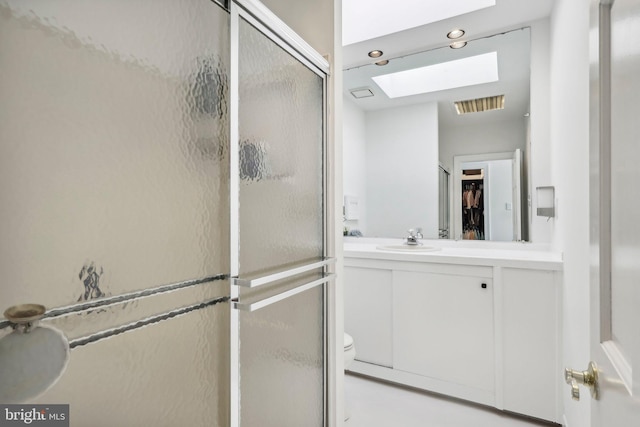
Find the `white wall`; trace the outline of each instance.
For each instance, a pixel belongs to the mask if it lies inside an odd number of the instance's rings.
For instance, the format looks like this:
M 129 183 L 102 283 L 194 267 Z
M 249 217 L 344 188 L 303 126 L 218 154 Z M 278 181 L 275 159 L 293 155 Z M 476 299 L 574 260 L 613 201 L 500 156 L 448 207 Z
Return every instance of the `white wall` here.
M 329 62 L 334 63 L 339 55 L 341 64 L 341 42 L 341 20 L 336 23 L 336 14 L 340 14 L 337 18 L 341 17 L 341 0 L 261 0 L 269 9 L 297 33 L 319 53 L 328 56 Z M 338 38 L 340 43 L 335 43 Z M 341 66 L 337 69 L 341 71 Z
M 550 49 L 549 20 L 545 19 L 533 23 L 531 27 L 531 76 L 530 103 L 531 107 L 530 116 L 530 144 L 525 152 L 530 153 L 529 192 L 531 198 L 530 215 L 530 225 L 529 236 L 531 241 L 537 243 L 551 243 L 554 221 L 549 221 L 545 218 L 536 216 L 537 201 L 535 188 L 539 186 L 546 186 L 553 185 L 550 166 L 551 162 L 550 151 L 552 142 L 550 138 L 549 122 L 550 116 L 550 72 L 549 55 Z
M 550 222 L 554 222 L 553 246 L 564 253 L 563 316 L 563 360 L 564 366 L 585 370 L 590 358 L 589 267 L 589 101 L 589 3 L 581 0 L 559 0 L 555 3 L 550 26 L 550 115 L 551 163 L 552 183 L 556 188 L 556 197 L 558 202 L 556 218 Z M 571 400 L 568 389 L 563 394 L 567 422 L 568 427 L 588 427 L 590 423 L 590 398 L 585 398 L 577 402 Z
M 366 117 L 367 158 L 367 227 L 369 236 L 404 237 L 409 228 L 422 227 L 424 237 L 438 239 L 438 118 L 437 103 L 424 104 L 367 112 Z
M 366 194 L 367 190 L 366 179 L 366 117 L 365 112 L 358 107 L 346 95 L 343 100 L 343 153 L 344 157 L 343 178 L 343 187 L 344 195 L 357 196 L 359 200 L 359 210 L 360 216 L 358 220 L 345 221 L 343 224 L 351 230 L 357 229 L 367 236 L 366 214 L 367 210 L 367 203 Z
M 453 169 L 453 156 L 506 152 L 512 152 L 518 149 L 525 151 L 526 131 L 526 121 L 524 117 L 520 120 L 505 121 L 498 124 L 494 123 L 451 127 L 440 127 L 439 156 L 440 161 L 447 169 Z

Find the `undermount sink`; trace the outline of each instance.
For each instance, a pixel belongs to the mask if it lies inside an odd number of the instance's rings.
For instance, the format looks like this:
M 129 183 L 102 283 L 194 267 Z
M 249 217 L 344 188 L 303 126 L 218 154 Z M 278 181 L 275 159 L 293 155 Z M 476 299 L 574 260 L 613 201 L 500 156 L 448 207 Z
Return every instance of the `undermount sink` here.
M 385 245 L 377 246 L 377 249 L 382 250 L 393 251 L 416 252 L 427 252 L 440 250 L 440 248 L 432 246 L 418 245 L 399 244 L 397 245 Z

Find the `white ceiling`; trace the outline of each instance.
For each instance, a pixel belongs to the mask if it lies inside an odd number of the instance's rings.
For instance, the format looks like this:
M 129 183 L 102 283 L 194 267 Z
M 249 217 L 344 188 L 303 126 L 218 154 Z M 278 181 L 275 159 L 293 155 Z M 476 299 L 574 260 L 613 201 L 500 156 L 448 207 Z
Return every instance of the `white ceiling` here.
M 526 27 L 529 23 L 549 16 L 554 0 L 498 0 L 495 6 L 426 25 L 349 45 L 343 47 L 344 77 L 344 93 L 364 110 L 373 110 L 427 102 L 437 101 L 441 125 L 452 125 L 469 124 L 479 120 L 484 122 L 488 120 L 499 121 L 522 116 L 528 112 L 529 98 L 529 30 L 509 31 Z M 374 76 L 484 53 L 497 50 L 499 65 L 499 82 L 393 99 L 389 99 L 370 78 Z M 457 116 L 452 105 L 454 101 L 505 94 L 505 110 Z M 456 28 L 462 28 L 467 32 L 462 39 L 470 42 L 465 48 L 455 50 L 448 47 L 447 33 Z M 354 99 L 348 90 L 367 86 L 375 93 L 374 98 Z M 375 49 L 384 51 L 382 58 L 370 59 L 366 53 Z M 382 59 L 389 59 L 390 63 L 385 66 L 377 66 L 372 64 Z M 508 34 L 489 37 L 504 32 Z
M 347 0 L 342 2 L 343 22 L 349 23 L 343 26 L 343 45 L 351 44 L 439 21 L 495 5 L 497 0 L 457 0 L 453 1 L 431 0 L 404 0 L 393 2 L 386 0 Z
M 419 52 L 437 47 L 447 46 L 449 41 L 446 37 L 447 33 L 455 28 L 461 28 L 467 31 L 463 39 L 475 39 L 521 27 L 533 21 L 549 16 L 554 0 L 497 0 L 496 5 L 473 12 L 380 37 L 348 45 L 342 48 L 344 69 L 376 62 L 367 56 L 368 52 L 376 49 L 384 51 L 384 58 L 392 58 L 409 53 Z M 405 0 L 396 0 L 387 3 L 397 7 Z M 385 10 L 380 10 L 380 19 L 384 19 Z M 343 22 L 343 27 L 353 25 L 348 22 Z M 377 25 L 371 18 L 371 25 Z M 344 4 L 352 0 L 343 0 Z M 456 0 L 439 0 L 445 2 Z

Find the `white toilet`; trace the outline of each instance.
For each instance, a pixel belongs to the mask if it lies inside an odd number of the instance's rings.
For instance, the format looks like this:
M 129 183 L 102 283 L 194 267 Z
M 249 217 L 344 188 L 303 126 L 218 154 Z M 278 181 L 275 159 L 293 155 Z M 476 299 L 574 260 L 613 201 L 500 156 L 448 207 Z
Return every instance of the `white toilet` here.
M 348 369 L 351 364 L 354 360 L 356 355 L 356 352 L 353 339 L 348 333 L 344 333 L 344 366 L 345 370 Z M 345 391 L 345 421 L 349 420 L 350 414 L 348 404 L 348 400 L 346 394 L 346 389 Z
M 355 348 L 352 336 L 344 332 L 344 366 L 345 370 L 348 369 L 351 364 L 355 358 L 356 354 Z

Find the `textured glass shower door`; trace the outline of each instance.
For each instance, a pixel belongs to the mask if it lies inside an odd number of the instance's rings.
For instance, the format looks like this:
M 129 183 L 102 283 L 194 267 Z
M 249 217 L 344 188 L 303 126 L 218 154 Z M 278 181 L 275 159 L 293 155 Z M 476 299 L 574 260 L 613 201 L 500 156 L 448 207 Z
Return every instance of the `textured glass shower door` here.
M 325 260 L 324 168 L 325 76 L 247 13 L 232 9 L 232 41 L 236 23 L 238 88 L 238 185 L 239 191 L 238 278 L 234 280 L 236 295 L 232 320 L 232 340 L 237 339 L 237 369 L 231 383 L 237 382 L 237 395 L 232 396 L 232 426 L 321 427 L 325 422 L 325 286 L 332 276 L 325 273 L 330 260 Z
M 71 344 L 70 359 L 62 379 L 33 402 L 43 404 L 70 404 L 71 426 L 229 426 L 323 426 L 325 408 L 325 288 L 326 282 L 324 192 L 325 73 L 289 48 L 244 12 L 242 19 L 209 0 L 138 0 L 129 3 L 106 0 L 0 0 L 0 269 L 3 274 L 0 289 L 0 312 L 9 306 L 26 302 L 41 303 L 50 308 L 41 324 L 63 330 Z M 237 298 L 230 311 L 228 276 L 237 276 L 231 294 Z M 0 339 L 11 332 L 8 322 L 0 319 Z M 229 112 L 234 92 L 240 103 L 235 115 Z M 232 19 L 237 23 L 235 39 L 229 37 Z
M 149 0 L 123 1 L 101 0 L 0 0 L 0 272 L 0 312 L 17 303 L 42 303 L 50 310 L 40 325 L 59 328 L 69 339 L 71 349 L 68 365 L 58 383 L 32 402 L 39 404 L 70 404 L 70 426 L 84 427 L 229 426 L 229 164 L 229 13 L 212 1 Z M 0 340 L 12 329 L 0 318 Z

